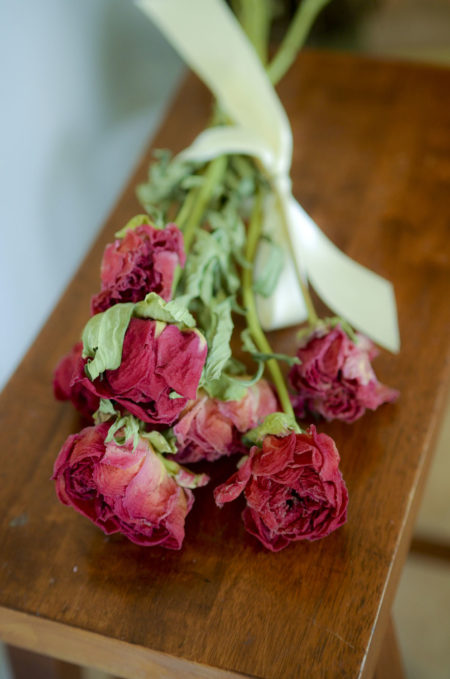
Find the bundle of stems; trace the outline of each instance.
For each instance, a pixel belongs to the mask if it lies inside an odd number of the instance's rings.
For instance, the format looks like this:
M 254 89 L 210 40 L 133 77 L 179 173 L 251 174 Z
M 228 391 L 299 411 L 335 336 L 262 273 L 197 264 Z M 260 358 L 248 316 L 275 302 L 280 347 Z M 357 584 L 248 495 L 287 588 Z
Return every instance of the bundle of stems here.
M 240 292 L 226 281 L 224 286 L 216 274 L 212 298 L 219 303 L 231 293 L 239 297 L 239 304 L 233 303 L 234 310 L 245 315 L 248 332 L 243 346 L 266 365 L 277 391 L 280 404 L 285 413 L 294 418 L 291 402 L 279 363 L 290 358 L 274 354 L 259 321 L 255 302 L 254 267 L 255 257 L 261 238 L 269 238 L 263 231 L 263 198 L 270 189 L 270 181 L 251 158 L 240 156 L 219 156 L 201 166 L 179 163 L 175 160 L 169 162 L 164 155 L 159 165 L 150 169 L 149 183 L 138 188 L 138 195 L 149 213 L 163 222 L 171 218 L 183 232 L 185 249 L 189 262 L 190 252 L 195 256 L 200 233 L 211 232 L 211 223 L 220 221 L 221 214 L 236 222 L 246 221 L 247 228 L 240 252 L 237 248 L 230 256 L 232 269 L 240 271 Z M 304 44 L 311 27 L 319 13 L 330 0 L 302 0 L 277 50 L 270 56 L 269 43 L 275 8 L 271 0 L 233 0 L 232 7 L 243 29 L 253 46 L 274 86 L 281 80 Z M 173 296 L 187 294 L 189 287 L 189 265 L 185 271 L 178 268 L 174 275 Z M 307 308 L 309 322 L 312 326 L 318 321 L 307 285 L 297 270 L 297 279 Z M 226 120 L 216 102 L 210 125 L 223 124 Z M 197 248 L 201 252 L 193 266 L 206 268 L 204 248 Z M 188 302 L 198 311 L 198 301 L 187 295 Z M 272 278 L 272 288 L 276 280 L 276 274 Z

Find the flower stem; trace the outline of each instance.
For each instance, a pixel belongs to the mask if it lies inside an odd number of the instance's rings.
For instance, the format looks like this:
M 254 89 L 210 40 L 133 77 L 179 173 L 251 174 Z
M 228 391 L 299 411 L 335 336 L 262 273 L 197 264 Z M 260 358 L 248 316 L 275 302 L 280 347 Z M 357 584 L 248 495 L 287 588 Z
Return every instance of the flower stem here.
M 300 269 L 298 265 L 296 257 L 292 256 L 291 258 L 294 266 L 296 278 L 305 304 L 309 323 L 312 327 L 318 324 L 319 318 L 314 306 L 307 282 L 303 277 Z M 287 222 L 288 218 L 286 211 L 284 202 L 278 190 L 274 187 L 273 189 L 276 194 L 279 205 L 279 210 L 285 237 L 292 254 L 294 251 L 294 246 L 292 242 Z
M 299 6 L 279 50 L 267 69 L 269 77 L 274 84 L 281 79 L 295 58 L 297 52 L 302 46 L 316 17 L 321 10 L 330 0 L 303 0 Z M 233 6 L 241 25 L 254 47 L 264 66 L 267 58 L 268 41 L 271 18 L 271 12 L 267 0 L 234 0 Z M 315 326 L 319 320 L 314 307 L 307 283 L 304 279 L 294 257 L 293 259 L 296 276 L 305 304 L 310 325 Z M 290 235 L 286 223 L 286 215 L 281 206 L 285 236 L 293 251 Z
M 261 62 L 265 65 L 267 60 L 268 43 L 271 19 L 271 9 L 269 0 L 234 0 L 233 6 L 238 19 L 242 27 L 253 46 Z
M 195 236 L 195 232 L 201 220 L 209 202 L 213 196 L 215 188 L 220 181 L 224 174 L 227 166 L 228 160 L 227 156 L 222 155 L 215 158 L 208 165 L 204 173 L 204 181 L 201 186 L 195 189 L 195 197 L 192 208 L 189 215 L 185 219 L 184 224 L 178 224 L 183 231 L 184 239 L 184 246 L 186 254 L 189 250 Z M 178 215 L 183 217 L 183 207 Z
M 260 238 L 262 225 L 262 193 L 258 192 L 255 197 L 253 209 L 248 231 L 245 256 L 251 267 L 242 269 L 242 288 L 243 300 L 246 311 L 247 326 L 256 345 L 261 352 L 272 354 L 272 349 L 261 327 L 257 313 L 252 285 L 253 265 L 257 246 Z M 284 378 L 276 359 L 272 358 L 267 361 L 267 366 L 272 376 L 283 411 L 288 415 L 295 417 Z
M 277 53 L 268 66 L 267 71 L 270 79 L 273 84 L 277 84 L 287 71 L 295 59 L 298 51 L 303 45 L 306 39 L 310 29 L 320 11 L 331 1 L 329 0 L 304 0 L 300 4 Z
M 228 157 L 223 155 L 217 157 L 208 164 L 204 174 L 204 182 L 198 187 L 191 189 L 174 221 L 183 232 L 184 248 L 186 255 L 187 255 L 195 237 L 196 230 L 200 223 L 208 204 L 213 196 L 215 189 L 225 173 L 228 162 Z M 172 287 L 172 296 L 174 296 L 182 271 L 181 267 L 177 266 L 174 272 Z

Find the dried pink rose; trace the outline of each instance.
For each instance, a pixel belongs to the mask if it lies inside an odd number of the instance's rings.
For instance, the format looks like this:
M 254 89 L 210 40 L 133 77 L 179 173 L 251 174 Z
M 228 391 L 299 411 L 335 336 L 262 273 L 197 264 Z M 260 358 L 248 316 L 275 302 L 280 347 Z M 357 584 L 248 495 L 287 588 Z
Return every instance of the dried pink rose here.
M 91 383 L 84 370 L 86 359 L 79 362 L 72 385 L 80 385 L 99 398 L 111 399 L 144 422 L 158 424 L 173 424 L 190 399 L 195 399 L 198 385 L 207 353 L 207 344 L 203 337 L 195 330 L 180 330 L 176 325 L 164 324 L 151 320 L 132 318 L 125 334 L 122 352 L 122 360 L 118 369 L 107 370 Z
M 245 396 L 239 401 L 222 401 L 210 398 L 204 392 L 184 410 L 173 430 L 178 442 L 179 450 L 176 459 L 181 462 L 191 463 L 205 459 L 209 461 L 214 461 L 224 456 L 239 452 L 247 452 L 241 441 L 241 434 L 257 426 L 269 414 L 277 410 L 277 400 L 269 384 L 263 378 L 258 383 L 247 389 Z
M 56 459 L 52 478 L 56 481 L 56 494 L 63 504 L 71 506 L 103 530 L 107 535 L 120 532 L 133 542 L 145 546 L 159 545 L 171 549 L 180 549 L 183 543 L 185 518 L 192 506 L 194 498 L 191 490 L 178 484 L 177 479 L 168 473 L 161 455 L 155 453 L 148 441 L 141 438 L 133 450 L 133 438 L 119 446 L 115 441 L 105 442 L 110 424 L 105 423 L 83 429 L 80 433 L 69 436 Z M 201 485 L 207 481 L 207 477 L 197 478 L 184 469 L 182 484 Z
M 64 356 L 58 363 L 54 372 L 53 383 L 53 387 L 55 398 L 61 401 L 70 400 L 78 411 L 85 417 L 91 419 L 92 414 L 99 408 L 99 397 L 94 394 L 83 385 L 79 383 L 72 385 L 72 380 L 77 370 L 77 367 L 81 360 L 82 350 L 82 342 L 78 342 L 67 355 Z
M 185 258 L 182 233 L 175 224 L 169 224 L 162 230 L 145 223 L 136 228 L 128 230 L 123 237 L 106 246 L 101 265 L 101 291 L 92 298 L 91 309 L 93 314 L 102 312 L 116 303 L 125 302 L 137 302 L 144 299 L 147 293 L 156 292 L 166 301 L 170 301 L 174 271 L 177 265 L 184 266 Z
M 365 336 L 358 334 L 354 343 L 339 325 L 330 330 L 319 329 L 313 332 L 298 349 L 297 356 L 301 363 L 292 367 L 289 373 L 290 384 L 297 393 L 292 400 L 297 417 L 303 418 L 308 411 L 322 415 L 327 420 L 339 419 L 350 423 L 362 416 L 367 408 L 373 410 L 384 403 L 394 401 L 399 396 L 399 392 L 378 382 L 370 362 L 378 353 L 373 343 Z
M 220 506 L 235 499 L 244 491 L 247 504 L 242 515 L 246 529 L 260 540 L 265 547 L 272 551 L 279 551 L 291 542 L 301 540 L 316 540 L 324 537 L 344 524 L 347 516 L 348 493 L 339 468 L 339 455 L 333 440 L 325 434 L 318 434 L 312 424 L 304 434 L 291 433 L 282 437 L 267 435 L 263 438 L 262 449 L 252 446 L 249 456 L 236 473 L 214 491 L 216 503 Z

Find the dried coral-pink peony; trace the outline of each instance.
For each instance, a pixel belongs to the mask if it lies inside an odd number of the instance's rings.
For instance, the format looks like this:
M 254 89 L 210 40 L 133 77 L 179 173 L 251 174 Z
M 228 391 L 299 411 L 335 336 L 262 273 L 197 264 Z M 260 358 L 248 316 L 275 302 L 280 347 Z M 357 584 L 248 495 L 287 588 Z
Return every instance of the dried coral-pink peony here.
M 117 239 L 105 248 L 101 266 L 101 291 L 92 298 L 91 309 L 93 314 L 102 312 L 116 303 L 127 302 L 137 302 L 144 299 L 148 292 L 156 292 L 166 301 L 170 300 L 174 272 L 177 265 L 184 266 L 185 258 L 182 233 L 175 224 L 169 224 L 163 229 L 158 229 L 148 224 L 143 224 L 137 228 L 128 230 L 122 239 Z
M 211 462 L 225 456 L 240 452 L 245 453 L 246 449 L 241 440 L 241 434 L 259 425 L 267 415 L 277 410 L 277 400 L 272 389 L 266 380 L 261 379 L 258 383 L 248 388 L 243 398 L 238 401 L 226 401 L 210 398 L 205 394 L 200 394 L 196 401 L 188 405 L 173 429 L 179 446 L 179 452 L 176 457 L 177 461 L 184 463 L 193 463 L 204 459 Z
M 220 506 L 235 499 L 244 491 L 247 504 L 242 516 L 246 529 L 260 540 L 265 547 L 272 551 L 279 551 L 295 540 L 315 540 L 325 537 L 345 523 L 347 515 L 348 493 L 339 468 L 339 455 L 334 442 L 328 435 L 318 434 L 312 424 L 304 434 L 291 433 L 282 437 L 267 435 L 263 438 L 262 449 L 253 446 L 248 457 L 236 473 L 214 491 L 216 503 Z
M 378 353 L 373 343 L 365 336 L 356 334 L 356 343 L 352 341 L 339 325 L 330 330 L 317 330 L 310 335 L 298 349 L 297 355 L 301 363 L 292 367 L 289 373 L 290 384 L 297 393 L 292 401 L 298 418 L 304 418 L 307 412 L 319 413 L 327 420 L 339 419 L 350 423 L 362 416 L 366 409 L 374 410 L 384 403 L 393 401 L 398 398 L 398 392 L 378 382 L 370 362 Z
M 99 398 L 111 399 L 144 422 L 156 424 L 172 424 L 190 400 L 195 399 L 198 385 L 207 353 L 207 345 L 205 339 L 195 330 L 181 330 L 175 325 L 165 325 L 152 320 L 132 318 L 125 334 L 122 352 L 122 360 L 118 369 L 104 371 L 98 378 L 91 382 L 84 372 L 85 359 L 78 364 L 78 371 L 73 380 L 73 385 L 81 385 Z
M 72 384 L 73 377 L 77 373 L 78 367 L 81 361 L 82 349 L 82 342 L 78 342 L 67 355 L 62 358 L 57 365 L 54 372 L 53 383 L 53 387 L 55 398 L 61 401 L 70 400 L 76 409 L 85 417 L 91 419 L 92 414 L 99 408 L 99 397 L 93 393 L 82 384 L 78 383 Z
M 161 456 L 157 455 L 146 440 L 140 439 L 134 450 L 132 439 L 119 446 L 113 441 L 105 443 L 110 424 L 105 423 L 83 429 L 80 433 L 69 436 L 56 459 L 52 478 L 55 480 L 57 496 L 63 504 L 71 506 L 98 526 L 107 534 L 120 532 L 134 543 L 145 546 L 159 545 L 171 549 L 180 549 L 183 543 L 185 519 L 192 506 L 194 499 L 192 491 L 179 485 L 174 477 L 167 472 Z

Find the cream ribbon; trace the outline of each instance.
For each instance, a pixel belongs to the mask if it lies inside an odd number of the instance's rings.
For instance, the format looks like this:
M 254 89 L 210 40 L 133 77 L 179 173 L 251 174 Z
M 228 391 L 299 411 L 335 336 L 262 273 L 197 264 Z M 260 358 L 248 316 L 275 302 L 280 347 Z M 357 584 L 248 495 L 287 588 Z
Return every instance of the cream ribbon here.
M 258 297 L 258 311 L 263 328 L 272 329 L 296 324 L 306 319 L 306 310 L 296 278 L 296 269 L 308 280 L 328 307 L 382 346 L 394 352 L 399 350 L 400 342 L 393 284 L 354 261 L 338 249 L 324 234 L 293 197 L 289 175 L 292 156 L 292 133 L 286 113 L 255 52 L 233 14 L 222 0 L 136 0 L 138 6 L 154 21 L 192 69 L 210 89 L 233 124 L 210 128 L 202 132 L 182 154 L 187 160 L 206 161 L 223 154 L 247 154 L 258 160 L 272 183 L 273 193 L 265 204 L 265 228 L 286 252 L 286 262 L 273 295 L 267 299 Z M 268 256 L 261 247 L 255 267 L 264 267 L 264 258 Z

